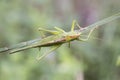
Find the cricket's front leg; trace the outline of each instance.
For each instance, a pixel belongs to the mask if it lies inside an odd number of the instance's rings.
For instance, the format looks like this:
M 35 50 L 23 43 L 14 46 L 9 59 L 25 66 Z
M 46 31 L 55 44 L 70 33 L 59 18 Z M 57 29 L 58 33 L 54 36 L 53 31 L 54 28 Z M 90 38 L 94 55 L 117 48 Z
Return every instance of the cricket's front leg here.
M 60 47 L 62 45 L 56 45 L 52 47 L 49 51 L 45 53 L 41 56 L 39 57 L 38 55 L 37 60 L 41 60 L 42 58 L 46 56 L 53 51 Z
M 91 29 L 87 37 L 88 38 L 82 39 L 80 38 L 77 40 L 82 41 L 87 41 L 90 37 L 92 33 L 96 28 L 95 26 L 93 29 Z

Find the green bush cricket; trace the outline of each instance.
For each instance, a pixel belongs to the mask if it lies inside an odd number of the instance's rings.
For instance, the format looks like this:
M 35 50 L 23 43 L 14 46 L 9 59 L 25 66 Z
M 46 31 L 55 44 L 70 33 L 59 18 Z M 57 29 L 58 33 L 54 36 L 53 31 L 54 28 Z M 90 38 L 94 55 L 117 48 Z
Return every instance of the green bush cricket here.
M 63 30 L 57 27 L 53 27 L 56 29 L 55 31 L 43 29 L 44 28 L 39 28 L 39 31 L 42 31 L 53 34 L 53 35 L 46 37 L 42 39 L 38 42 L 30 45 L 26 45 L 28 44 L 26 43 L 25 42 L 26 46 L 23 47 L 10 50 L 9 51 L 9 47 L 8 50 L 9 52 L 7 53 L 11 53 L 9 54 L 21 51 L 26 49 L 40 47 L 38 48 L 45 47 L 53 47 L 46 53 L 45 53 L 40 57 L 37 59 L 39 60 L 45 56 L 49 53 L 53 51 L 59 47 L 64 43 L 69 43 L 69 47 L 70 46 L 70 42 L 74 40 L 84 41 L 88 40 L 88 38 L 89 38 L 91 34 L 94 29 L 93 27 L 92 31 L 91 29 L 89 35 L 88 34 L 87 38 L 84 39 L 79 38 L 82 33 L 80 32 L 85 29 L 87 28 L 81 28 L 76 21 L 77 20 L 73 20 L 71 30 L 70 32 L 66 32 Z M 74 28 L 76 25 L 81 29 L 75 31 Z
M 9 54 L 25 50 L 31 48 L 35 48 L 48 47 L 52 47 L 49 51 L 45 53 L 37 59 L 39 60 L 44 57 L 51 52 L 55 50 L 63 44 L 65 43 L 69 43 L 69 47 L 70 46 L 70 42 L 74 40 L 84 41 L 88 40 L 91 34 L 96 27 L 104 24 L 116 19 L 120 17 L 120 13 L 119 13 L 117 14 L 116 14 L 112 16 L 97 22 L 91 25 L 84 28 L 80 27 L 78 23 L 77 24 L 76 20 L 73 20 L 71 30 L 72 31 L 66 32 L 64 30 L 57 27 L 54 28 L 57 30 L 52 31 L 54 30 L 48 30 L 41 28 L 39 28 L 39 31 L 43 31 L 49 33 L 53 34 L 52 35 L 45 37 L 42 39 L 33 40 L 26 42 L 21 43 L 14 46 L 2 48 L 0 49 L 0 53 L 4 52 L 11 53 Z M 87 38 L 81 38 L 81 34 L 82 36 L 84 32 L 88 30 L 90 30 L 88 36 L 87 34 Z M 75 26 L 79 27 L 79 29 L 78 30 L 74 30 Z

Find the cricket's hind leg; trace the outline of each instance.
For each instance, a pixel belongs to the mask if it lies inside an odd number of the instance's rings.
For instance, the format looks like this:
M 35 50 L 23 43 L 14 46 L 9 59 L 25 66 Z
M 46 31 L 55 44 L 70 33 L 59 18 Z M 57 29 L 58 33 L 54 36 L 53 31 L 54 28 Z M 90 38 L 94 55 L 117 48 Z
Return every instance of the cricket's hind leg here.
M 46 56 L 53 51 L 60 47 L 62 45 L 56 45 L 54 46 L 47 52 L 40 56 L 38 54 L 37 60 L 40 60 Z
M 54 27 L 55 29 L 61 33 L 66 33 L 64 30 L 58 27 Z
M 56 35 L 57 34 L 59 34 L 59 31 L 48 30 L 43 28 L 39 28 L 38 30 L 44 32 L 45 32 Z

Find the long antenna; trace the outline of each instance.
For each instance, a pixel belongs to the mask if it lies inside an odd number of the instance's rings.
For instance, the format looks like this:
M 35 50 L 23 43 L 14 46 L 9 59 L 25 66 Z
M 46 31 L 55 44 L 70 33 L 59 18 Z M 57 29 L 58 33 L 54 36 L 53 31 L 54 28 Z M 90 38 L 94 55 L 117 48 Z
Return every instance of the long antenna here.
M 84 31 L 92 29 L 94 27 L 99 27 L 104 24 L 108 23 L 116 19 L 120 18 L 120 12 L 116 14 L 104 19 L 97 22 L 82 29 L 80 30 L 84 32 Z

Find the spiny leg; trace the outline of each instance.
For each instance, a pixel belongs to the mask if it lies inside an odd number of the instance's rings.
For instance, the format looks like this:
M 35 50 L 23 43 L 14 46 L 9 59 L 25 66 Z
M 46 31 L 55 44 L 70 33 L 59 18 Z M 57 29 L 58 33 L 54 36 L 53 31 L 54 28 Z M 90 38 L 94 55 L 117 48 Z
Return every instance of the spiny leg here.
M 95 36 L 89 36 L 93 39 L 94 39 L 102 41 L 102 39 L 94 37 Z M 89 37 L 86 35 L 79 35 L 82 37 Z
M 83 28 L 80 26 L 76 20 L 75 19 L 75 23 L 79 29 Z
M 46 56 L 50 53 L 55 50 L 62 45 L 55 45 L 57 46 L 53 46 L 49 51 L 45 53 L 41 56 L 37 58 L 37 60 L 41 60 L 42 58 Z
M 37 30 L 49 33 L 54 34 L 55 35 L 60 33 L 57 31 L 49 30 L 41 28 L 40 28 Z
M 96 28 L 95 26 L 93 29 L 91 29 L 87 37 L 88 38 L 82 39 L 79 38 L 78 40 L 83 41 L 87 41 L 90 37 L 92 33 Z
M 73 20 L 72 24 L 71 31 L 74 31 L 75 25 L 76 24 L 78 28 L 80 28 L 81 30 L 81 28 L 77 21 L 75 20 Z
M 77 21 L 73 20 L 71 28 L 72 33 L 73 32 L 75 27 L 75 22 Z

